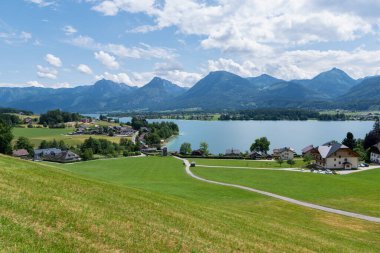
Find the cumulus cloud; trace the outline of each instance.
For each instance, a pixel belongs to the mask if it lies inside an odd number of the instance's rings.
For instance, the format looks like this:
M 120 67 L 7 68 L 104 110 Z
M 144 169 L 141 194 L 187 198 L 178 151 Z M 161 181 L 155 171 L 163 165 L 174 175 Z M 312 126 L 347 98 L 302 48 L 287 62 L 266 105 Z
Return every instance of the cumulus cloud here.
M 41 78 L 56 79 L 58 74 L 58 71 L 55 69 L 47 67 L 44 67 L 40 65 L 37 65 L 37 76 Z
M 118 69 L 120 65 L 119 64 L 116 60 L 117 59 L 113 56 L 103 51 L 99 51 L 94 53 L 96 59 L 99 61 L 108 68 L 111 69 Z
M 64 29 L 62 29 L 66 35 L 72 35 L 78 32 L 77 31 L 73 26 L 72 26 L 68 25 L 64 27 L 62 28 Z
M 77 68 L 78 71 L 84 74 L 90 75 L 91 73 L 92 75 L 92 71 L 90 67 L 84 64 L 80 64 Z
M 147 32 L 173 26 L 177 28 L 179 32 L 191 35 L 197 35 L 201 37 L 201 46 L 207 49 L 217 48 L 227 52 L 235 52 L 250 53 L 254 56 L 270 52 L 277 47 L 300 45 L 318 42 L 354 40 L 372 32 L 375 21 L 368 18 L 361 12 L 355 10 L 373 9 L 378 10 L 378 1 L 362 1 L 356 0 L 356 5 L 351 3 L 349 7 L 342 7 L 340 3 L 338 8 L 331 7 L 330 1 L 318 0 L 311 3 L 307 0 L 293 0 L 289 1 L 275 0 L 268 2 L 260 0 L 242 0 L 236 1 L 222 0 L 209 2 L 194 0 L 166 1 L 158 7 L 155 0 L 134 1 L 130 0 L 107 0 L 96 4 L 93 9 L 106 15 L 116 15 L 121 11 L 133 13 L 141 12 L 153 17 L 155 24 L 136 27 L 131 31 L 140 32 Z
M 51 54 L 47 54 L 45 57 L 45 60 L 51 65 L 55 67 L 60 67 L 62 66 L 62 62 L 59 57 L 57 57 Z

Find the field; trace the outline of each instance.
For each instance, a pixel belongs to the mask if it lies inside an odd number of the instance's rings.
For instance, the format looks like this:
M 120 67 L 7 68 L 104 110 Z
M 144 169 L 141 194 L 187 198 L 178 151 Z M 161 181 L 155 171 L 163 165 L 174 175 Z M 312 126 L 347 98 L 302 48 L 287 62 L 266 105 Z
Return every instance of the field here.
M 211 185 L 194 180 L 186 175 L 181 162 L 172 158 L 128 158 L 94 161 L 63 165 L 56 167 L 49 164 L 28 162 L 0 156 L 0 243 L 4 252 L 183 252 L 361 252 L 380 252 L 380 225 L 368 222 L 313 210 L 297 206 L 252 193 L 226 187 Z
M 195 161 L 196 163 L 197 164 L 213 166 L 221 166 L 242 167 L 264 168 L 299 168 L 305 165 L 305 164 L 302 159 L 296 159 L 294 160 L 295 164 L 294 165 L 290 165 L 285 162 L 287 161 L 284 161 L 281 165 L 275 161 L 274 160 L 270 161 L 248 160 L 243 160 L 221 159 L 188 159 L 191 161 Z
M 249 170 L 243 169 L 213 168 L 198 167 L 191 169 L 195 174 L 207 179 L 247 186 L 301 200 L 339 209 L 380 217 L 380 169 L 378 169 L 346 175 L 329 175 L 309 173 L 282 171 Z
M 81 135 L 71 136 L 66 134 L 73 132 L 73 128 L 54 129 L 46 128 L 13 128 L 13 134 L 15 135 L 15 139 L 21 136 L 28 137 L 35 146 L 36 148 L 40 144 L 42 140 L 52 141 L 54 139 L 58 140 L 56 141 L 62 140 L 69 145 L 77 145 L 82 143 L 86 139 L 92 135 Z M 94 138 L 101 138 L 109 140 L 118 143 L 121 137 L 115 137 L 103 136 L 95 135 Z

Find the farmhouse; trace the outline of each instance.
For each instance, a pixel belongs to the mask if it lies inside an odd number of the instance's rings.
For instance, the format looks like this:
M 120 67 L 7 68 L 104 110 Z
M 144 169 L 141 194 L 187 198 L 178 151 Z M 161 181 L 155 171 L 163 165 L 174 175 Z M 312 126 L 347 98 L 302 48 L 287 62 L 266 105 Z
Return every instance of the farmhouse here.
M 293 149 L 289 147 L 283 147 L 285 148 L 274 149 L 273 152 L 273 157 L 276 158 L 281 158 L 283 160 L 290 160 L 294 159 L 295 152 L 294 149 Z
M 62 151 L 61 149 L 53 148 L 48 148 L 46 149 L 35 149 L 34 152 L 34 160 L 39 161 L 37 160 L 41 160 L 45 157 L 48 156 L 57 155 L 61 153 L 62 153 Z
M 378 144 L 372 146 L 371 149 L 371 153 L 370 158 L 371 162 L 378 163 L 380 163 L 380 143 L 376 143 Z
M 47 161 L 58 162 L 62 163 L 66 163 L 78 161 L 80 160 L 80 157 L 76 154 L 71 151 L 62 151 L 62 152 L 55 154 L 54 153 L 49 155 L 44 156 L 43 159 Z
M 318 147 L 314 148 L 311 153 L 316 161 L 315 165 L 320 168 L 325 169 L 358 169 L 358 159 L 359 155 L 355 152 L 346 146 L 340 143 L 336 142 L 328 142 Z
M 306 155 L 311 153 L 311 152 L 314 148 L 314 146 L 312 145 L 310 145 L 302 149 L 302 155 Z
M 12 154 L 12 156 L 20 158 L 28 158 L 29 154 L 29 152 L 25 149 L 20 149 L 18 150 L 14 150 Z

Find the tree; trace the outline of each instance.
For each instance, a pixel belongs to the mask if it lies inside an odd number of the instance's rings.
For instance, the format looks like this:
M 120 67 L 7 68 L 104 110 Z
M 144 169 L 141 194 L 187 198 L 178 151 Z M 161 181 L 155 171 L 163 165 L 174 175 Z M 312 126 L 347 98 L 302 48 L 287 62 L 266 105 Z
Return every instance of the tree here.
M 365 149 L 363 143 L 364 145 L 364 140 L 362 139 L 357 139 L 357 144 L 354 150 L 360 157 L 359 156 L 360 161 L 370 162 L 370 156 L 371 150 L 369 147 L 367 150 Z
M 305 156 L 304 154 L 303 161 L 308 165 L 309 165 L 313 159 L 313 158 L 310 154 L 306 154 Z
M 200 145 L 200 152 L 201 150 L 203 154 L 207 156 L 209 154 L 208 145 L 206 142 L 201 142 Z
M 49 148 L 49 144 L 46 140 L 42 140 L 39 146 L 39 149 L 44 149 Z
M 354 135 L 350 132 L 348 132 L 345 139 L 342 142 L 342 144 L 347 146 L 348 147 L 353 150 L 356 146 L 356 140 L 354 139 Z
M 281 167 L 284 161 L 283 160 L 281 157 L 276 157 L 275 159 L 276 161 L 280 166 Z
M 19 137 L 17 140 L 14 148 L 17 149 L 24 149 L 28 151 L 30 157 L 34 155 L 34 146 L 30 141 L 28 138 L 24 137 Z
M 180 153 L 186 155 L 186 154 L 190 154 L 192 152 L 191 145 L 190 143 L 186 143 L 186 142 L 182 144 L 180 148 Z
M 81 158 L 85 161 L 93 159 L 93 153 L 92 149 L 86 149 L 82 152 L 81 157 Z
M 254 151 L 264 153 L 266 154 L 269 150 L 270 143 L 266 137 L 262 137 L 260 138 L 255 140 L 255 142 L 251 145 L 250 150 L 252 152 Z
M 287 159 L 287 164 L 288 164 L 292 166 L 296 163 L 295 162 L 293 159 L 289 159 L 288 161 Z
M 7 124 L 1 120 L 0 121 L 0 153 L 7 154 L 11 154 L 12 152 L 12 145 L 11 145 L 13 138 L 12 129 L 11 125 Z

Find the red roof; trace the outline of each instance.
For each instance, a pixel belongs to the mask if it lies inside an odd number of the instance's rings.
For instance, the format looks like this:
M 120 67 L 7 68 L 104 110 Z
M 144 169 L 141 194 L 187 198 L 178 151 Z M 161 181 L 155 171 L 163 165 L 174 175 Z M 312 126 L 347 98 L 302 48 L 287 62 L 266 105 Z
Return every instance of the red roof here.
M 24 156 L 28 156 L 29 154 L 27 150 L 23 149 L 18 149 L 20 150 L 14 150 L 13 152 L 13 156 L 19 157 Z

